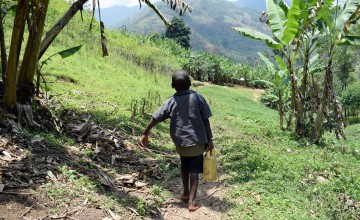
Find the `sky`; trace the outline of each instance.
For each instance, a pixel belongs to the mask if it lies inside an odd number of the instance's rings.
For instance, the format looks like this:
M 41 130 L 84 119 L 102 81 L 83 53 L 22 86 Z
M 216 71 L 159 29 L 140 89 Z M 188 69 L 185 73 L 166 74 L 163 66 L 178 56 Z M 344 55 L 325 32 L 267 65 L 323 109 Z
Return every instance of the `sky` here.
M 99 1 L 101 8 L 105 8 L 110 7 L 117 5 L 126 6 L 134 6 L 139 5 L 139 0 L 99 0 Z M 152 0 L 152 2 L 156 2 L 161 0 Z M 237 1 L 235 0 L 226 0 L 229 1 Z
M 117 5 L 128 6 L 132 6 L 139 5 L 139 1 L 137 0 L 99 0 L 99 1 L 101 8 L 105 8 Z

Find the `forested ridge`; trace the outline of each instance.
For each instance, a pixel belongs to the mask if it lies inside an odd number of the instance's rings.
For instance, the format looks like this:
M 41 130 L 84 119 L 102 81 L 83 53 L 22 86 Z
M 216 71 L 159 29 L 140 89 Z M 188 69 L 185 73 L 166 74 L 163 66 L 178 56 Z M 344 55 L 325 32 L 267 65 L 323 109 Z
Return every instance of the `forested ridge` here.
M 358 174 L 360 161 L 360 134 L 358 101 L 359 83 L 356 75 L 359 63 L 355 58 L 351 65 L 347 63 L 358 56 L 358 49 L 352 46 L 339 47 L 333 63 L 334 89 L 338 95 L 340 103 L 348 111 L 344 130 L 347 139 L 337 139 L 331 123 L 326 123 L 320 140 L 316 143 L 310 137 L 297 135 L 293 123 L 289 129 L 280 129 L 279 124 L 279 91 L 286 95 L 284 101 L 287 117 L 291 110 L 290 89 L 282 87 L 284 82 L 290 83 L 285 71 L 279 76 L 276 60 L 263 54 L 259 55 L 261 62 L 255 66 L 239 63 L 215 54 L 184 49 L 171 40 L 152 35 L 137 35 L 124 31 L 104 30 L 108 55 L 103 57 L 99 24 L 95 22 L 90 30 L 92 12 L 85 10 L 75 15 L 55 39 L 39 61 L 38 77 L 34 77 L 34 85 L 40 87 L 28 103 L 22 103 L 22 113 L 1 110 L 0 137 L 0 211 L 0 218 L 11 219 L 229 219 L 357 219 L 360 213 L 360 178 Z M 181 194 L 180 163 L 170 138 L 167 122 L 158 125 L 150 134 L 150 153 L 138 145 L 138 140 L 153 111 L 175 92 L 170 85 L 172 72 L 182 68 L 189 70 L 193 80 L 191 88 L 204 95 L 214 114 L 210 119 L 213 130 L 215 147 L 218 151 L 218 181 L 210 183 L 200 182 L 198 199 L 203 205 L 196 213 L 189 213 L 186 206 L 179 199 Z M 72 4 L 62 0 L 51 0 L 49 5 L 43 38 Z M 9 49 L 13 29 L 14 15 L 8 13 L 4 19 L 4 28 L 7 50 Z M 320 86 L 324 72 L 314 72 Z M 29 35 L 26 29 L 24 39 Z M 342 72 L 349 75 L 337 75 Z

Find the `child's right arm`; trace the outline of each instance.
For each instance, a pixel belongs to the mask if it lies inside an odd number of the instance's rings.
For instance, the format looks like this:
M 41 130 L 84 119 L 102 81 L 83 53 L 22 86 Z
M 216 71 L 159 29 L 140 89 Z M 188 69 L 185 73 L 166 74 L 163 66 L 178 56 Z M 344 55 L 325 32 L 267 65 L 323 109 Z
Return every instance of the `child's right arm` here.
M 140 138 L 140 142 L 141 146 L 146 147 L 146 146 L 148 143 L 148 134 L 153 127 L 157 124 L 157 121 L 153 118 L 155 117 L 152 117 L 149 122 L 142 135 Z

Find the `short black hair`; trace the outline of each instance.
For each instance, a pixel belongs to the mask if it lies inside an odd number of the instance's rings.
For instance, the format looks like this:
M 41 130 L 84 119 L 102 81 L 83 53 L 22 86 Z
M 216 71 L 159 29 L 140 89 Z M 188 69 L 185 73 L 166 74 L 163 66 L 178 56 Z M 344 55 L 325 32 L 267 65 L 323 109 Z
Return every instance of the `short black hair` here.
M 191 82 L 190 77 L 187 71 L 183 70 L 177 70 L 172 76 L 172 88 L 173 88 L 177 91 L 187 90 L 191 86 Z

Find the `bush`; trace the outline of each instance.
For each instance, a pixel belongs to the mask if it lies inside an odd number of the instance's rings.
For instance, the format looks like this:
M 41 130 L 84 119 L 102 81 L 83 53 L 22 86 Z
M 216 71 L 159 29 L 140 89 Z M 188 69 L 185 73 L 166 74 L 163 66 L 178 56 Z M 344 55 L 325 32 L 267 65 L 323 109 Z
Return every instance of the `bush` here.
M 250 82 L 249 81 L 249 86 L 254 88 L 265 89 L 270 88 L 272 83 L 268 81 L 264 80 L 254 80 Z
M 268 91 L 264 92 L 261 98 L 261 102 L 266 106 L 273 109 L 278 109 L 278 102 L 279 98 L 275 95 Z
M 343 105 L 344 108 L 348 110 L 348 116 L 357 116 L 360 109 L 360 81 L 355 83 L 354 83 L 349 86 L 342 95 L 341 101 Z

